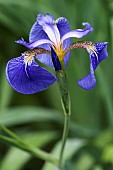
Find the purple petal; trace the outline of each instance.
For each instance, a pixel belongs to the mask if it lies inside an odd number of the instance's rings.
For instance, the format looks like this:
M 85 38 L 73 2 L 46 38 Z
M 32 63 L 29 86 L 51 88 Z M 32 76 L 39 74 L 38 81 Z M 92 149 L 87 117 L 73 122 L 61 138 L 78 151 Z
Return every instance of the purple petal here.
M 38 14 L 37 20 L 40 26 L 41 25 L 42 26 L 46 24 L 54 25 L 54 18 L 51 14 L 47 13 L 45 17 L 43 14 Z
M 56 44 L 59 45 L 60 43 L 60 36 L 59 31 L 55 23 L 54 17 L 52 15 L 48 14 L 47 13 L 45 17 L 43 14 L 39 14 L 37 18 L 37 21 L 40 26 L 42 26 L 42 28 L 43 30 L 51 41 L 52 42 L 56 45 Z
M 6 68 L 6 73 L 7 79 L 10 85 L 17 91 L 24 94 L 32 94 L 46 89 L 56 81 L 56 78 L 49 72 L 46 69 L 42 68 L 34 61 L 29 65 L 25 65 L 24 58 L 22 55 L 21 57 L 15 58 L 9 61 Z
M 86 76 L 78 81 L 78 85 L 82 88 L 86 90 L 92 90 L 96 85 L 96 80 L 94 76 L 94 73 L 92 65 L 90 67 L 90 73 Z
M 60 34 L 56 24 L 55 23 L 53 16 L 49 14 L 46 14 L 46 16 L 42 15 L 44 14 L 39 14 L 37 20 L 39 25 L 41 25 L 43 29 L 46 33 L 51 41 L 56 45 L 58 46 L 60 43 Z
M 88 22 L 81 23 L 83 24 L 81 25 L 86 26 L 86 28 L 84 29 L 78 29 L 67 32 L 62 38 L 61 40 L 62 42 L 66 39 L 71 37 L 80 38 L 81 38 L 86 35 L 93 31 L 93 29 Z
M 44 28 L 40 25 L 41 23 L 39 25 L 38 17 L 37 20 L 32 27 L 30 31 L 29 37 L 29 41 L 30 43 L 43 39 L 49 40 L 49 38 L 43 29 Z M 38 55 L 37 59 L 44 64 L 49 65 L 47 66 L 53 67 L 52 59 L 51 58 L 48 54 L 44 54 L 44 55 L 42 54 L 40 55 Z M 50 51 L 51 50 L 50 45 L 51 44 L 42 44 L 44 45 L 40 45 L 39 47 L 44 48 L 45 48 L 45 49 Z M 39 14 L 38 16 L 39 18 L 44 14 Z
M 37 41 L 41 39 L 48 39 L 49 41 L 49 38 L 45 31 L 43 29 L 43 25 L 48 24 L 54 24 L 54 20 L 52 15 L 48 14 L 45 16 L 43 14 L 39 14 L 37 18 L 37 20 L 32 27 L 30 31 L 29 38 L 29 42 L 32 42 Z M 51 48 L 47 49 L 50 50 L 50 49 Z
M 37 41 L 31 42 L 33 43 L 28 43 L 25 41 L 23 40 L 25 39 L 20 39 L 22 40 L 17 40 L 16 43 L 20 44 L 30 49 L 37 48 L 35 47 L 40 47 L 48 50 L 48 48 L 50 52 L 50 45 L 48 44 L 52 44 L 50 43 L 52 42 L 47 39 L 41 39 Z M 53 65 L 50 55 L 46 54 L 41 54 L 36 57 L 40 62 L 41 62 L 46 65 L 53 67 Z
M 94 51 L 95 52 L 93 52 L 89 50 L 87 51 L 89 52 L 92 64 L 94 71 L 96 69 L 99 63 L 108 57 L 107 48 L 107 42 L 102 42 L 94 44 L 94 49 L 95 47 Z
M 87 76 L 83 78 L 78 81 L 78 85 L 82 88 L 86 90 L 90 90 L 94 88 L 96 85 L 96 80 L 94 76 L 94 72 L 100 62 L 108 57 L 107 48 L 107 42 L 100 42 L 102 43 L 98 43 L 94 44 L 94 51 L 90 50 L 90 48 L 86 50 L 89 52 L 90 58 L 90 72 Z
M 97 43 L 95 44 L 96 52 L 98 56 L 98 63 L 100 63 L 100 62 L 108 57 L 107 48 L 107 46 L 108 42 L 99 42 L 101 43 Z
M 41 46 L 43 44 L 52 44 L 51 41 L 50 41 L 46 39 L 41 39 L 37 41 L 31 43 L 27 43 L 24 39 L 22 39 L 15 41 L 15 42 L 24 46 L 30 49 L 31 49 Z
M 44 14 L 39 14 L 37 18 L 37 20 L 32 27 L 30 31 L 29 38 L 29 42 L 33 42 L 41 39 L 49 39 L 47 35 L 43 29 L 43 28 L 42 25 L 43 27 L 42 23 L 43 25 L 45 21 L 46 23 L 45 19 L 46 21 L 46 16 L 42 15 Z
M 31 45 L 29 44 L 31 43 L 27 43 L 23 38 L 14 42 L 18 43 L 16 44 L 20 44 L 30 49 L 31 49 L 35 48 Z
M 32 42 L 42 39 L 49 39 L 49 38 L 43 29 L 43 25 L 46 24 L 47 26 L 47 24 L 51 26 L 52 25 L 54 25 L 54 19 L 52 15 L 48 14 L 45 17 L 43 14 L 39 14 L 37 18 L 37 21 L 33 26 L 30 32 L 29 39 L 30 42 Z M 70 27 L 68 22 L 66 18 L 61 17 L 56 20 L 56 24 L 58 29 L 60 33 L 60 34 L 61 39 L 64 35 L 65 34 L 70 31 Z M 50 57 L 47 55 L 39 55 L 38 58 L 39 61 L 49 66 L 53 67 L 52 61 Z M 71 38 L 67 39 L 63 42 L 63 48 L 65 49 L 69 47 L 70 45 L 70 39 Z M 71 52 L 68 52 L 65 57 L 64 60 L 66 66 L 67 64 L 69 59 L 70 53 Z M 50 45 L 46 44 L 40 46 L 40 47 L 44 48 L 50 51 Z
M 70 26 L 67 19 L 62 17 L 61 17 L 57 19 L 56 22 L 58 29 L 60 33 L 60 37 L 62 38 L 66 33 L 70 31 Z M 70 38 L 69 38 L 65 40 L 64 39 L 63 46 L 64 51 L 65 50 L 69 47 L 71 43 Z M 70 56 L 70 52 L 69 52 L 65 55 L 64 60 L 66 66 L 67 64 Z

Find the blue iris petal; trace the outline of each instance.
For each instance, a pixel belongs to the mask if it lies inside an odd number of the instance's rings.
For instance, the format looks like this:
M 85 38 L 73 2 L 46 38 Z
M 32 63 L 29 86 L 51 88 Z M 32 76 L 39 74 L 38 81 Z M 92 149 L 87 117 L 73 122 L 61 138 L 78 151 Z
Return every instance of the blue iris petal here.
M 50 22 L 50 19 L 48 19 L 48 16 L 47 14 L 46 17 L 42 14 L 39 14 L 37 18 L 37 20 L 32 27 L 30 31 L 29 38 L 29 42 L 34 42 L 38 40 L 44 39 L 48 39 L 49 41 L 49 38 L 46 33 L 43 29 L 42 25 L 38 24 L 41 22 L 41 23 L 45 22 L 45 21 L 47 18 Z M 37 59 L 44 64 L 45 64 L 51 67 L 54 67 L 52 61 L 51 57 L 47 54 L 40 54 Z M 40 47 L 50 51 L 51 50 L 50 45 L 51 44 L 44 44 L 42 45 L 38 46 Z
M 9 61 L 6 68 L 6 73 L 7 79 L 10 85 L 17 91 L 24 94 L 31 94 L 44 90 L 54 83 L 56 80 L 56 78 L 49 72 L 46 69 L 42 68 L 34 62 L 33 60 L 31 64 L 26 65 L 24 61 L 24 57 L 22 55 L 21 57 L 15 58 Z
M 67 19 L 63 17 L 61 17 L 57 19 L 56 22 L 58 29 L 60 33 L 61 38 L 68 32 L 70 31 L 70 27 L 69 23 Z M 70 38 L 69 38 L 65 40 L 64 39 L 63 46 L 64 51 L 65 50 L 70 46 L 71 42 Z M 70 56 L 70 51 L 65 55 L 64 60 L 65 66 L 67 66 Z
M 78 85 L 82 88 L 86 90 L 92 90 L 96 85 L 96 80 L 94 76 L 94 72 L 93 67 L 91 62 L 90 67 L 90 73 L 86 76 L 78 81 Z
M 29 36 L 29 43 L 34 42 L 41 39 L 48 39 L 49 41 L 49 38 L 43 29 L 43 24 L 50 24 L 50 26 L 54 26 L 54 19 L 52 15 L 48 14 L 45 17 L 43 14 L 39 14 L 37 18 L 37 20 L 33 26 L 32 26 Z M 56 20 L 56 24 L 60 34 L 60 38 L 62 38 L 66 33 L 70 31 L 70 27 L 67 19 L 62 17 L 61 17 Z M 49 66 L 54 67 L 52 61 L 52 60 L 49 56 L 48 54 L 44 55 L 40 54 L 42 55 L 38 55 L 38 60 L 43 63 Z M 70 38 L 66 39 L 63 43 L 63 46 L 64 50 L 68 48 L 69 47 L 71 42 L 70 43 Z M 38 46 L 46 49 L 50 51 L 51 49 L 50 45 L 49 44 L 46 44 Z M 69 59 L 70 53 L 71 52 L 68 52 L 65 57 L 64 60 L 66 66 L 67 64 Z
M 32 43 L 27 43 L 23 38 L 21 39 L 20 39 L 16 41 L 15 42 L 24 46 L 30 49 L 33 49 L 34 47 L 30 45 Z
M 93 52 L 89 51 L 90 59 L 90 73 L 86 76 L 78 81 L 78 85 L 82 88 L 86 90 L 90 90 L 94 88 L 96 85 L 96 80 L 94 76 L 94 72 L 100 62 L 108 57 L 107 48 L 107 42 L 99 42 L 101 43 L 97 43 L 93 46 L 95 46 L 95 52 Z
M 40 14 L 38 14 L 37 20 L 39 24 L 39 25 L 44 26 L 42 25 L 47 24 L 54 25 L 54 18 L 51 14 L 47 13 L 45 17 L 41 12 Z
M 105 42 L 99 42 L 101 43 L 97 43 L 93 46 L 95 46 L 95 53 L 91 53 L 90 55 L 92 64 L 93 65 L 93 69 L 95 70 L 100 62 L 108 57 L 107 48 L 107 44 L 109 43 Z M 96 57 L 98 56 L 98 58 Z M 97 53 L 97 56 L 96 55 Z
M 37 18 L 37 20 L 32 27 L 30 31 L 29 38 L 29 42 L 33 42 L 41 39 L 49 39 L 47 35 L 43 29 L 42 25 L 39 24 L 38 17 L 39 19 L 42 15 L 43 16 L 42 19 L 42 23 L 44 19 L 43 20 L 44 15 L 43 14 L 39 14 Z
M 29 41 L 30 43 L 43 39 L 48 39 L 49 40 L 48 36 L 47 35 L 43 29 L 41 25 L 40 26 L 37 20 L 32 27 L 30 31 L 29 37 Z M 39 55 L 38 56 L 38 60 L 44 64 L 48 65 L 49 66 L 53 67 L 53 64 L 51 58 L 48 54 L 43 54 L 45 55 L 41 54 Z M 51 49 L 49 44 L 44 44 L 39 46 L 39 47 L 43 48 L 50 51 Z
M 99 42 L 101 43 L 97 43 L 95 44 L 96 52 L 98 55 L 98 63 L 100 63 L 100 62 L 108 57 L 107 48 L 107 46 L 108 42 Z

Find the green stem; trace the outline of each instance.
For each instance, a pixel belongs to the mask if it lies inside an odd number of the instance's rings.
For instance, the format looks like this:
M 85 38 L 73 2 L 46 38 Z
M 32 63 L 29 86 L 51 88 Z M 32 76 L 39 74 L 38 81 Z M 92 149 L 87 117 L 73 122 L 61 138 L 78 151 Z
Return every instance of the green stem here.
M 66 142 L 68 134 L 69 128 L 70 116 L 69 115 L 65 115 L 64 128 L 63 130 L 62 143 L 60 154 L 59 164 L 62 169 L 63 159 L 63 155 Z
M 59 70 L 61 71 L 56 72 L 56 75 L 58 80 L 59 88 L 61 95 L 61 100 L 62 106 L 64 113 L 65 117 L 64 126 L 62 138 L 62 144 L 60 153 L 59 164 L 60 169 L 64 168 L 63 167 L 63 155 L 64 151 L 67 138 L 69 129 L 69 125 L 71 112 L 70 96 L 68 90 L 66 78 L 65 71 L 63 70 Z
M 48 153 L 32 145 L 28 144 L 18 136 L 5 127 L 6 126 L 0 125 L 0 128 L 7 134 L 12 137 L 12 138 L 1 135 L 0 134 L 0 139 L 5 142 L 17 147 L 30 153 L 33 155 L 46 161 L 48 161 L 56 165 L 57 166 L 59 166 L 59 163 L 57 159 L 52 156 Z
M 64 70 L 59 70 L 61 71 L 56 72 L 56 76 L 58 80 L 59 88 L 61 96 L 61 100 L 62 106 L 64 113 L 64 115 L 71 115 L 71 107 L 70 96 L 68 90 L 67 84 L 66 77 Z
M 35 156 L 42 159 L 43 160 L 50 162 L 55 165 L 58 166 L 59 164 L 58 160 L 48 153 L 44 151 L 42 151 L 42 150 L 31 145 L 27 145 L 26 150 L 27 151 L 34 155 Z M 28 147 L 28 151 L 27 149 Z

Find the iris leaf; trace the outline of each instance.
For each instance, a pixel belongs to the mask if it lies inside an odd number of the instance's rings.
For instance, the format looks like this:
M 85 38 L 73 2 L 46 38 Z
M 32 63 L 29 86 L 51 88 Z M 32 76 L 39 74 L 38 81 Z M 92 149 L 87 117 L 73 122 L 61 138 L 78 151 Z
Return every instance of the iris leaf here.
M 0 170 L 18 170 L 22 168 L 25 164 L 26 163 L 32 158 L 32 157 L 33 156 L 28 153 L 17 148 L 13 147 L 12 146 L 6 154 L 4 158 L 1 163 Z M 43 131 L 45 132 L 38 132 L 40 133 L 34 132 L 29 132 L 26 134 L 24 134 L 23 139 L 28 143 L 34 145 L 38 147 L 41 147 L 45 145 L 49 142 L 53 140 L 57 136 L 55 132 Z M 8 166 L 11 165 L 12 165 L 13 163 L 13 166 Z

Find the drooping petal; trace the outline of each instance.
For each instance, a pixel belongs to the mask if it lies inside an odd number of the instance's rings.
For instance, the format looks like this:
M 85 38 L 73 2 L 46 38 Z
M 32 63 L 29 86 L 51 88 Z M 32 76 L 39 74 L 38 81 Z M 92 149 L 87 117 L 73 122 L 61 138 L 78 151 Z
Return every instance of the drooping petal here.
M 33 61 L 30 65 L 26 65 L 24 61 L 24 57 L 22 55 L 21 57 L 15 58 L 9 61 L 6 68 L 6 73 L 7 79 L 10 85 L 17 91 L 24 94 L 31 94 L 44 90 L 54 83 L 56 80 L 56 78 L 49 72 L 46 69 L 42 68 Z
M 94 88 L 96 85 L 96 80 L 94 76 L 94 72 L 100 62 L 108 57 L 107 48 L 107 42 L 102 42 L 94 44 L 94 46 L 93 46 L 94 48 L 91 48 L 91 47 L 86 50 L 89 52 L 90 58 L 90 72 L 87 76 L 83 78 L 78 81 L 78 85 L 82 88 L 86 90 L 90 90 Z M 93 51 L 91 50 L 94 49 Z
M 63 36 L 61 40 L 62 43 L 65 39 L 72 37 L 79 38 L 81 38 L 86 35 L 93 31 L 93 29 L 89 23 L 87 22 L 83 22 L 82 25 L 87 27 L 84 29 L 78 29 L 70 31 Z
M 60 37 L 62 38 L 66 33 L 70 31 L 70 27 L 69 23 L 67 19 L 63 17 L 61 17 L 56 20 L 56 24 L 60 33 Z M 70 38 L 66 39 L 63 41 L 63 50 L 67 49 L 70 45 L 71 43 Z M 67 64 L 70 56 L 70 52 L 69 52 L 65 55 L 64 59 L 65 67 Z
M 94 76 L 94 72 L 93 67 L 91 62 L 90 64 L 90 73 L 86 76 L 78 81 L 78 85 L 82 88 L 86 90 L 92 90 L 96 85 L 96 80 Z
M 86 48 L 90 56 L 93 68 L 95 70 L 100 62 L 108 57 L 107 48 L 107 44 L 109 43 L 105 42 L 101 42 L 97 43 L 93 45 L 92 44 L 92 48 L 90 47 Z
M 107 48 L 107 46 L 108 42 L 99 42 L 101 43 L 97 43 L 93 46 L 95 46 L 95 48 L 98 58 L 95 56 L 96 57 L 93 56 L 92 58 L 95 58 L 96 62 L 93 62 L 93 65 L 94 71 L 100 62 L 108 57 Z

